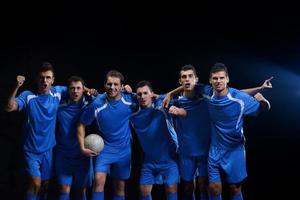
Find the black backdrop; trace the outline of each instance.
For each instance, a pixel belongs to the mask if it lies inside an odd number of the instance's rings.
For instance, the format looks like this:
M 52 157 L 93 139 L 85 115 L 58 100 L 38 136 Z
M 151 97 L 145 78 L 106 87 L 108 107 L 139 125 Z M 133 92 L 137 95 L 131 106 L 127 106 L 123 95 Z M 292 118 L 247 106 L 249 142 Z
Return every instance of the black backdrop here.
M 1 106 L 5 103 L 9 90 L 18 74 L 26 75 L 27 81 L 23 88 L 32 89 L 34 81 L 34 69 L 41 62 L 46 60 L 52 62 L 56 70 L 56 84 L 64 84 L 67 77 L 74 74 L 80 75 L 86 80 L 87 85 L 103 91 L 104 74 L 110 69 L 118 69 L 124 73 L 127 83 L 133 86 L 140 80 L 146 79 L 152 82 L 156 93 L 163 93 L 177 86 L 178 72 L 183 64 L 194 64 L 197 68 L 200 81 L 206 83 L 210 66 L 216 62 L 223 62 L 228 66 L 230 74 L 230 85 L 239 88 L 253 87 L 260 84 L 271 75 L 275 77 L 273 83 L 274 89 L 263 94 L 272 102 L 272 110 L 256 118 L 248 118 L 245 123 L 245 133 L 247 140 L 247 164 L 249 176 L 244 185 L 245 199 L 269 199 L 283 195 L 291 197 L 297 195 L 297 185 L 290 182 L 298 180 L 300 163 L 298 156 L 300 152 L 299 127 L 300 70 L 298 57 L 300 37 L 299 14 L 297 7 L 277 5 L 269 6 L 240 4 L 236 6 L 206 6 L 186 3 L 182 4 L 126 3 L 113 2 L 94 4 L 39 3 L 34 6 L 21 3 L 17 7 L 14 3 L 3 5 L 1 15 L 0 59 L 1 67 Z M 17 153 L 23 113 L 6 113 L 1 109 L 1 129 L 0 142 L 2 159 L 0 181 L 0 192 L 8 195 L 12 193 L 19 198 L 21 181 L 16 170 L 18 165 Z M 139 160 L 138 145 L 134 143 L 133 166 L 133 175 L 127 188 L 129 200 L 137 198 L 137 183 Z M 154 193 L 158 199 L 162 192 L 162 188 L 156 187 Z

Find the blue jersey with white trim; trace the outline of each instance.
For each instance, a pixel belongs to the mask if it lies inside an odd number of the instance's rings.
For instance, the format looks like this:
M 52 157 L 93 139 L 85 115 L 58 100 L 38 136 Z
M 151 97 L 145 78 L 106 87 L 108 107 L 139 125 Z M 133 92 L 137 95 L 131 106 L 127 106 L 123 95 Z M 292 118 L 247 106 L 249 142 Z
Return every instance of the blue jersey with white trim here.
M 135 107 L 134 100 L 135 98 L 133 94 L 129 93 L 121 93 L 121 99 L 113 101 L 108 101 L 106 92 L 103 94 L 97 96 L 95 100 L 91 103 L 83 113 L 80 118 L 80 122 L 87 126 L 91 124 L 95 119 L 98 126 L 98 128 L 106 146 L 114 147 L 113 149 L 121 150 L 131 145 L 131 130 L 129 122 L 129 116 L 134 113 Z
M 211 93 L 212 95 L 209 101 L 209 110 L 212 122 L 212 145 L 217 146 L 224 149 L 230 149 L 244 143 L 243 124 L 243 120 L 246 115 L 256 115 L 260 109 L 260 103 L 253 97 L 239 90 L 232 88 L 228 88 L 228 94 L 225 96 L 215 96 L 211 87 Z
M 174 156 L 176 151 L 177 146 L 177 142 L 176 133 L 172 125 L 171 119 L 162 107 L 161 107 L 164 96 L 160 96 L 152 105 L 150 108 L 141 108 L 134 114 L 129 118 L 137 135 L 140 144 L 143 150 L 144 156 L 144 162 L 152 162 L 167 161 L 174 160 Z
M 58 125 L 58 130 L 56 134 L 56 143 L 57 141 L 56 147 L 58 151 L 63 152 L 66 156 L 71 157 L 75 157 L 79 155 L 81 155 L 79 143 L 77 137 L 77 123 L 80 116 L 83 111 L 87 106 L 90 101 L 92 101 L 92 97 L 88 96 L 83 96 L 81 100 L 77 103 L 69 101 L 69 99 L 60 103 L 57 115 Z
M 66 95 L 67 88 L 62 86 L 55 86 L 50 88 L 49 94 L 35 94 L 30 91 L 25 91 L 20 94 L 16 99 L 19 109 L 20 110 L 26 109 L 26 120 L 24 126 L 24 131 L 22 144 L 25 151 L 36 153 L 41 153 L 47 151 L 52 148 L 55 144 L 55 135 L 56 115 L 61 98 Z
M 210 121 L 207 102 L 202 95 L 196 95 L 192 99 L 184 96 L 180 96 L 177 101 L 175 101 L 174 105 L 187 111 L 187 115 L 184 117 L 174 117 L 174 121 L 175 127 L 177 133 L 179 146 L 179 151 L 178 149 L 180 155 L 189 156 L 207 156 L 209 151 L 211 128 Z

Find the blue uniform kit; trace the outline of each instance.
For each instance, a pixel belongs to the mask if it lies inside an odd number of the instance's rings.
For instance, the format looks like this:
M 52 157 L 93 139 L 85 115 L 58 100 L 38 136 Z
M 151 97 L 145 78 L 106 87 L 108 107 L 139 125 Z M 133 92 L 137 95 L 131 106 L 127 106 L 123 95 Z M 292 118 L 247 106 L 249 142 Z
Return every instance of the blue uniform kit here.
M 176 160 L 177 138 L 176 133 L 172 125 L 171 118 L 167 114 L 161 107 L 162 96 L 152 104 L 151 108 L 141 108 L 134 114 L 129 118 L 137 135 L 138 140 L 142 148 L 144 156 L 143 161 L 140 180 L 140 184 L 149 185 L 155 184 L 160 182 L 156 182 L 157 177 L 161 176 L 165 184 L 169 185 L 173 184 L 177 184 L 179 180 L 179 176 L 178 171 Z
M 60 86 L 51 87 L 51 88 L 48 94 L 38 95 L 33 93 L 29 91 L 25 91 L 20 94 L 16 99 L 18 105 L 20 110 L 26 109 L 26 118 L 24 126 L 24 132 L 22 140 L 22 147 L 24 151 L 24 155 L 26 167 L 26 171 L 28 172 L 30 176 L 41 176 L 42 180 L 48 180 L 51 174 L 52 160 L 52 149 L 55 144 L 55 135 L 56 113 L 58 109 L 60 101 L 62 96 L 66 95 L 67 88 Z M 41 168 L 41 171 L 38 169 Z
M 229 93 L 225 96 L 216 96 L 212 95 L 209 101 L 209 110 L 212 123 L 212 135 L 211 146 L 209 156 L 209 179 L 212 183 L 221 181 L 219 175 L 221 170 L 225 172 L 227 176 L 227 183 L 238 183 L 247 177 L 246 168 L 245 150 L 244 143 L 245 141 L 243 131 L 243 120 L 246 115 L 256 115 L 260 109 L 260 103 L 251 96 L 241 91 L 229 87 Z
M 133 113 L 135 109 L 133 105 L 134 98 L 132 94 L 125 93 L 121 93 L 122 96 L 121 99 L 113 101 L 108 101 L 105 93 L 96 97 L 96 98 L 88 107 L 83 113 L 80 118 L 80 122 L 86 125 L 90 125 L 95 119 L 99 130 L 100 134 L 104 141 L 104 148 L 101 153 L 95 159 L 95 163 L 94 170 L 97 172 L 110 173 L 114 178 L 119 179 L 128 179 L 130 175 L 130 168 L 131 146 L 131 131 L 129 121 L 129 116 Z
M 179 148 L 179 165 L 182 179 L 186 181 L 191 181 L 197 176 L 207 176 L 207 161 L 208 153 L 210 142 L 210 123 L 207 104 L 206 100 L 201 96 L 196 96 L 192 98 L 188 98 L 183 96 L 180 96 L 177 101 L 173 102 L 175 106 L 185 109 L 188 113 L 186 117 L 174 117 L 174 123 L 178 138 Z
M 55 161 L 56 177 L 59 184 L 68 186 L 72 185 L 76 188 L 83 188 L 91 185 L 92 177 L 92 159 L 86 156 L 81 153 L 77 137 L 76 128 L 77 122 L 81 114 L 86 107 L 89 102 L 83 97 L 79 103 L 69 102 L 71 101 L 67 100 L 61 103 L 57 115 L 58 121 L 57 144 L 55 148 Z

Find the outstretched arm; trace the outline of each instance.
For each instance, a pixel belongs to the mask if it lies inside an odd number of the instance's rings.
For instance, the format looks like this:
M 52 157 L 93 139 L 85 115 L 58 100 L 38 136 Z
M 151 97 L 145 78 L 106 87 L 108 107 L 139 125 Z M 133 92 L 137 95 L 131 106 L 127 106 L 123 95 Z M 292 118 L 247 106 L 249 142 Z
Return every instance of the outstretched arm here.
M 166 94 L 164 99 L 163 102 L 163 108 L 167 108 L 168 107 L 172 96 L 177 94 L 183 91 L 183 86 L 180 86 L 175 89 L 171 91 Z
M 273 76 L 269 78 L 270 79 L 265 80 L 263 84 L 261 86 L 253 88 L 245 89 L 241 90 L 243 91 L 249 94 L 249 95 L 253 95 L 257 93 L 261 92 L 265 89 L 270 89 L 272 88 L 272 84 L 271 81 L 274 77 Z
M 18 75 L 16 78 L 17 81 L 15 86 L 12 92 L 9 96 L 8 101 L 6 105 L 5 110 L 8 112 L 10 112 L 18 110 L 18 105 L 15 98 L 18 90 L 23 84 L 25 80 L 25 76 Z
M 85 132 L 85 128 L 84 124 L 83 124 L 79 122 L 77 125 L 77 137 L 80 147 L 81 152 L 85 155 L 90 157 L 98 155 L 97 154 L 97 153 L 89 149 L 85 148 L 84 144 Z

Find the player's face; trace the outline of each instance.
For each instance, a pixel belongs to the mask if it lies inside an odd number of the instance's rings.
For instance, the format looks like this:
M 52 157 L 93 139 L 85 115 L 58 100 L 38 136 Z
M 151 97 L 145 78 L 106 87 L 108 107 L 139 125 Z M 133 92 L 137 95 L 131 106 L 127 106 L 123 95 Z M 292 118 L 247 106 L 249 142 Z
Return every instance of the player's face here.
M 121 84 L 121 80 L 117 77 L 109 77 L 111 76 L 107 77 L 107 80 L 105 84 L 105 89 L 109 99 L 111 99 L 116 100 L 120 98 L 120 94 L 122 86 Z
M 46 94 L 48 93 L 50 88 L 54 82 L 54 78 L 53 73 L 52 71 L 47 71 L 43 72 L 40 72 L 38 78 L 38 89 L 39 93 Z
M 221 92 L 227 91 L 227 83 L 229 82 L 229 78 L 225 71 L 218 71 L 220 72 L 212 73 L 210 79 L 210 83 L 215 91 L 218 93 L 223 93 Z
M 71 82 L 69 86 L 69 93 L 71 100 L 75 102 L 79 102 L 83 94 L 83 90 L 84 91 L 82 82 L 78 81 L 73 81 L 75 82 Z
M 149 108 L 151 106 L 152 102 L 153 93 L 148 86 L 142 86 L 144 87 L 139 87 L 136 92 L 137 94 L 137 99 L 139 103 L 142 107 L 146 107 Z
M 193 70 L 188 70 L 184 71 L 181 71 L 180 74 L 181 74 L 180 76 L 179 83 L 183 86 L 185 91 L 186 91 L 190 90 L 189 91 L 193 90 L 195 85 L 198 81 L 198 79 L 194 73 Z

